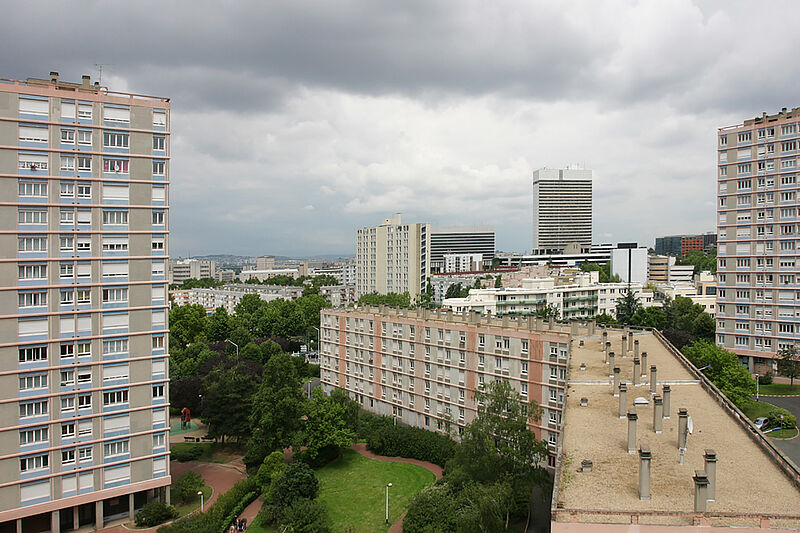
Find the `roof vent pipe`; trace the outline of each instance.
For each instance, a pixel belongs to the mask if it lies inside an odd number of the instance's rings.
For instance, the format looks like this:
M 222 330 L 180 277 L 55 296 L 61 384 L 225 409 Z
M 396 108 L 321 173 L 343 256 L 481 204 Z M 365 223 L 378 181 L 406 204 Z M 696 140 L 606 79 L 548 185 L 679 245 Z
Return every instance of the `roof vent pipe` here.
M 637 338 L 634 342 L 633 346 L 634 348 L 634 357 L 639 357 L 640 353 L 639 351 L 640 349 L 640 344 L 638 339 Z
M 636 453 L 636 430 L 638 416 L 636 412 L 632 409 L 627 412 L 628 426 L 628 432 L 627 445 L 628 453 L 632 454 Z
M 627 403 L 627 385 L 624 383 L 619 383 L 619 409 L 618 413 L 620 419 L 624 419 L 626 417 Z
M 646 351 L 643 351 L 641 355 L 641 360 L 642 364 L 641 369 L 641 377 L 646 377 L 647 368 L 647 359 L 648 355 Z
M 652 454 L 647 444 L 642 444 L 639 449 L 640 466 L 639 471 L 639 500 L 650 500 L 651 498 L 650 486 L 651 468 L 651 464 Z
M 650 367 L 650 392 L 651 396 L 656 395 L 657 379 L 657 368 L 655 364 Z
M 640 361 L 636 356 L 633 361 L 633 368 L 632 383 L 634 387 L 639 385 L 640 381 Z
M 705 471 L 697 470 L 693 478 L 695 487 L 694 511 L 698 513 L 705 513 L 707 508 L 706 504 L 707 502 L 708 478 Z
M 50 82 L 53 84 L 57 84 L 59 77 L 59 73 L 55 71 L 51 71 L 50 74 Z
M 613 389 L 612 391 L 614 396 L 618 396 L 619 392 L 620 378 L 620 372 L 621 372 L 619 367 L 615 367 L 613 370 Z
M 660 395 L 655 395 L 653 399 L 654 404 L 653 419 L 653 426 L 655 434 L 661 434 L 663 426 L 663 401 Z
M 670 418 L 670 399 L 671 389 L 670 385 L 666 384 L 662 386 L 663 407 L 664 411 L 663 411 L 665 420 Z
M 705 470 L 708 479 L 707 498 L 708 501 L 715 501 L 716 469 L 717 457 L 715 451 L 712 449 L 706 449 L 704 453 Z
M 608 356 L 609 370 L 609 377 L 613 377 L 613 372 L 614 364 L 615 354 L 612 350 L 612 352 L 609 352 Z

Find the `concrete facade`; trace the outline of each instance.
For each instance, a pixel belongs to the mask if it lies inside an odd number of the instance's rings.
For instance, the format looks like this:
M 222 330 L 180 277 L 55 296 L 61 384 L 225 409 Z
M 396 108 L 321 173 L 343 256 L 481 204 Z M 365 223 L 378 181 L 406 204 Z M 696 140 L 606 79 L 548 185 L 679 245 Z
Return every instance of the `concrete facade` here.
M 569 244 L 592 245 L 592 171 L 569 167 L 565 169 L 539 169 L 533 173 L 533 253 L 551 253 L 564 251 Z
M 129 517 L 150 498 L 168 496 L 164 490 L 170 483 L 168 448 L 167 278 L 169 206 L 169 99 L 114 92 L 90 83 L 88 75 L 80 84 L 59 81 L 57 72 L 46 80 L 7 81 L 0 85 L 0 207 L 0 248 L 5 252 L 0 264 L 0 450 L 0 529 L 20 531 L 66 531 L 85 526 L 100 528 L 110 520 Z
M 181 259 L 169 262 L 169 280 L 170 284 L 181 284 L 188 279 L 198 279 L 209 278 L 216 279 L 216 262 L 212 260 L 186 259 Z
M 480 270 L 490 267 L 495 253 L 495 229 L 490 226 L 454 226 L 452 227 L 431 227 L 430 232 L 430 263 L 432 272 L 446 272 L 465 271 L 455 269 L 451 263 L 449 267 L 446 256 L 451 254 L 459 256 L 467 255 L 472 256 L 479 254 L 479 258 L 471 257 L 470 261 L 476 261 L 480 265 L 476 268 L 472 268 L 468 270 Z

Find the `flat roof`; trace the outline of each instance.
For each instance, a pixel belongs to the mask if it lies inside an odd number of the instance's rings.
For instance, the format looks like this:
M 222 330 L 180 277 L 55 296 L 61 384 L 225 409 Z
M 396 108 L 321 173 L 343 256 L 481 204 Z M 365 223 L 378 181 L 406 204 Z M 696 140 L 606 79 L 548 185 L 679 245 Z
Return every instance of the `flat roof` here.
M 641 380 L 639 386 L 633 387 L 633 354 L 621 357 L 621 330 L 608 330 L 616 365 L 621 369 L 621 381 L 628 383 L 626 408 L 633 409 L 636 397 L 649 398 L 649 366 L 657 366 L 657 394 L 662 394 L 662 383 L 670 384 L 670 417 L 663 420 L 663 433 L 657 435 L 653 429 L 653 401 L 637 408 L 637 446 L 647 444 L 652 452 L 651 475 L 651 500 L 642 502 L 638 495 L 639 455 L 627 452 L 627 418 L 619 419 L 619 398 L 614 396 L 602 349 L 602 330 L 598 328 L 592 336 L 573 336 L 569 370 L 568 393 L 565 405 L 562 451 L 553 506 L 553 521 L 560 521 L 686 525 L 691 523 L 694 512 L 694 471 L 704 469 L 704 449 L 713 449 L 717 456 L 716 501 L 707 503 L 707 512 L 714 516 L 712 525 L 758 526 L 758 518 L 726 515 L 790 515 L 798 518 L 785 524 L 789 527 L 800 527 L 800 492 L 775 459 L 755 440 L 735 417 L 735 410 L 724 407 L 676 355 L 652 332 L 636 331 L 634 337 L 639 343 L 641 352 L 647 352 L 648 377 Z M 678 408 L 686 408 L 693 422 L 693 434 L 689 435 L 684 463 L 680 464 L 677 444 Z M 578 472 L 584 458 L 593 462 L 592 472 Z M 588 407 L 580 406 L 581 398 L 588 398 Z M 635 523 L 630 517 L 637 514 Z

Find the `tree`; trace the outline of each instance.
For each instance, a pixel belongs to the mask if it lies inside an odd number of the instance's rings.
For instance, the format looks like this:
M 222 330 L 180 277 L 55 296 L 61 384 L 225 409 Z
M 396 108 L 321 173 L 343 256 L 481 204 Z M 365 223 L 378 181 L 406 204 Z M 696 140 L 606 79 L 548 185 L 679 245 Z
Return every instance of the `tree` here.
M 214 312 L 207 320 L 207 335 L 210 341 L 222 341 L 229 337 L 231 328 L 231 323 L 230 316 L 224 307 L 218 307 Z
M 295 301 L 302 320 L 303 333 L 307 333 L 315 327 L 319 328 L 320 322 L 320 310 L 332 306 L 324 297 L 317 294 L 304 296 Z
M 679 265 L 694 265 L 694 275 L 702 271 L 711 271 L 712 273 L 716 273 L 717 261 L 716 250 L 715 250 L 708 254 L 698 250 L 690 250 L 683 258 L 679 258 L 675 263 Z
M 560 316 L 559 312 L 558 307 L 552 304 L 548 304 L 538 308 L 534 311 L 533 315 L 540 318 L 547 319 L 545 320 L 552 318 L 558 320 Z
M 296 462 L 286 466 L 273 482 L 270 494 L 270 503 L 284 507 L 288 507 L 301 498 L 313 499 L 317 496 L 319 488 L 319 483 L 312 469 L 306 464 L 302 462 Z
M 459 282 L 449 286 L 445 294 L 445 298 L 464 298 L 469 296 L 470 287 L 462 287 L 461 283 Z
M 221 437 L 223 443 L 226 437 L 234 437 L 239 439 L 250 434 L 249 414 L 251 410 L 253 392 L 258 385 L 258 378 L 241 363 L 231 368 L 217 367 L 203 380 L 203 408 L 202 418 L 203 422 L 209 425 L 209 436 L 216 438 Z
M 305 498 L 300 498 L 283 510 L 282 517 L 279 523 L 281 531 L 290 531 L 306 533 L 330 533 L 331 529 L 329 523 L 327 513 L 325 506 L 316 500 Z
M 259 316 L 259 325 L 258 329 L 261 336 L 274 336 L 287 338 L 291 336 L 298 335 L 304 331 L 304 319 L 298 304 L 296 301 L 287 300 L 281 298 L 268 302 Z
M 587 272 L 598 271 L 598 281 L 601 283 L 621 282 L 621 278 L 617 274 L 612 275 L 610 271 L 610 262 L 601 265 L 590 263 L 584 263 L 580 265 L 581 271 Z
M 650 307 L 646 308 L 639 308 L 631 318 L 630 324 L 642 327 L 649 327 L 662 330 L 667 326 L 667 317 L 665 312 L 661 308 L 655 307 Z
M 180 346 L 184 347 L 195 341 L 199 337 L 205 334 L 206 328 L 206 313 L 205 308 L 201 305 L 186 305 L 174 307 L 169 313 L 170 337 L 171 341 L 177 342 Z
M 714 340 L 716 329 L 716 325 L 714 319 L 707 313 L 703 311 L 695 317 L 692 323 L 692 334 L 699 339 L 704 339 L 710 341 Z
M 623 297 L 617 300 L 616 311 L 616 318 L 619 323 L 624 324 L 630 324 L 633 317 L 641 305 L 640 301 L 630 289 L 628 289 Z
M 498 275 L 497 277 L 496 275 L 494 286 L 496 288 L 501 288 L 503 287 L 502 280 L 502 275 Z
M 257 472 L 257 479 L 263 493 L 267 493 L 273 479 L 282 472 L 286 465 L 283 451 L 274 451 L 266 457 Z
M 262 343 L 259 347 L 261 354 L 261 361 L 262 365 L 266 365 L 269 360 L 273 357 L 280 354 L 284 353 L 280 345 L 272 340 L 268 339 Z
M 351 445 L 356 435 L 347 425 L 345 418 L 346 412 L 344 407 L 339 403 L 324 395 L 321 388 L 317 387 L 313 392 L 313 400 L 307 404 L 306 415 L 299 441 L 300 446 L 305 446 L 310 459 L 315 460 L 321 449 L 335 449 Z
M 790 387 L 793 387 L 793 382 L 796 377 L 800 377 L 800 356 L 797 351 L 795 345 L 790 345 L 783 349 L 779 350 L 777 364 L 778 372 L 784 376 L 790 378 Z
M 464 487 L 459 496 L 460 508 L 457 515 L 457 532 L 462 533 L 489 533 L 507 529 L 512 502 L 512 491 L 509 483 L 501 483 L 485 484 L 471 483 Z
M 358 305 L 369 305 L 374 306 L 385 305 L 391 307 L 398 307 L 407 308 L 411 305 L 409 292 L 405 292 L 401 294 L 390 292 L 388 294 L 382 295 L 376 293 L 366 294 L 361 296 L 358 301 Z
M 264 367 L 262 382 L 254 396 L 250 424 L 252 434 L 251 447 L 252 453 L 248 453 L 246 464 L 255 466 L 261 463 L 266 455 L 275 450 L 281 450 L 289 446 L 300 427 L 300 418 L 303 414 L 305 400 L 301 387 L 301 382 L 291 356 L 283 353 L 271 357 Z
M 411 500 L 406 516 L 403 521 L 403 533 L 425 533 L 452 532 L 457 530 L 457 516 L 458 508 L 453 491 L 448 483 L 432 485 L 419 493 Z
M 601 324 L 612 325 L 618 322 L 610 315 L 606 313 L 602 313 L 594 317 L 597 324 Z
M 688 359 L 698 368 L 708 367 L 702 371 L 733 403 L 740 407 L 749 403 L 756 390 L 756 384 L 749 372 L 739 361 L 737 355 L 717 346 L 711 342 L 703 340 L 699 340 L 690 345 L 684 346 L 682 350 Z
M 197 492 L 204 486 L 204 478 L 198 473 L 190 470 L 175 481 L 171 490 L 172 498 L 182 503 L 194 501 L 197 497 Z
M 347 427 L 355 432 L 358 427 L 358 420 L 360 411 L 360 407 L 359 403 L 351 399 L 345 390 L 337 387 L 332 390 L 328 398 L 333 402 L 338 404 L 343 408 L 344 412 L 343 416 Z

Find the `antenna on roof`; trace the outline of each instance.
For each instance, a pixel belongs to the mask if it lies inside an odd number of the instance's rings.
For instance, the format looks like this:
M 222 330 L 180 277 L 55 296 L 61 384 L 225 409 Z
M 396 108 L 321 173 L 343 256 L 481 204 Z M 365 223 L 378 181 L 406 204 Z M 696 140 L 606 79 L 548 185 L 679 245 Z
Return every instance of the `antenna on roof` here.
M 102 75 L 104 67 L 111 66 L 108 64 L 99 64 L 95 63 L 94 65 L 96 70 L 98 71 L 98 84 L 102 84 Z

